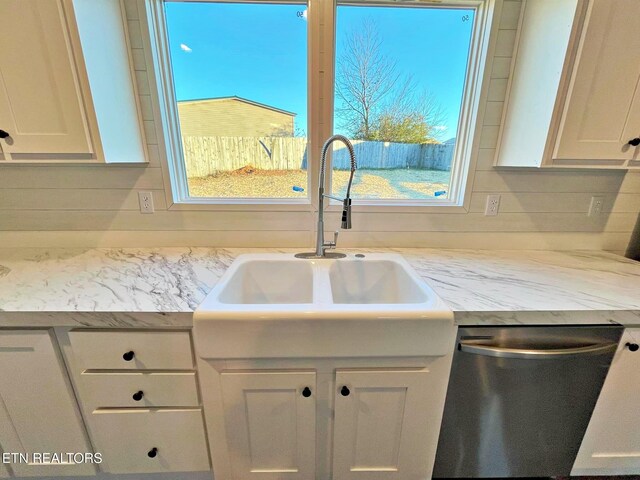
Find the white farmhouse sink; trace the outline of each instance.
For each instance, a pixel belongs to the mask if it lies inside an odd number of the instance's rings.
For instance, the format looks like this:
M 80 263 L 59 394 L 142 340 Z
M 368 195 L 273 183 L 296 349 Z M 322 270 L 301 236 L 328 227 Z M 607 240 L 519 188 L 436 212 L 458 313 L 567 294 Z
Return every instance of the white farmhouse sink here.
M 436 295 L 432 292 L 426 291 L 424 282 L 412 275 L 404 263 L 392 260 L 375 259 L 371 260 L 359 260 L 353 261 L 335 261 L 329 268 L 329 277 L 331 285 L 332 299 L 335 304 L 422 304 L 427 303 L 430 295 Z
M 313 303 L 313 273 L 312 264 L 305 262 L 301 262 L 294 258 L 289 260 L 267 259 L 259 259 L 236 262 L 231 268 L 233 274 L 228 277 L 226 283 L 224 276 L 220 284 L 221 288 L 217 297 L 218 303 L 234 305 L 249 305 L 256 304 L 263 305 L 294 304 Z
M 194 313 L 194 338 L 198 355 L 204 358 L 250 358 L 361 357 L 443 355 L 450 352 L 454 331 L 452 312 L 399 254 L 368 254 L 362 258 L 351 255 L 343 259 L 297 259 L 291 254 L 246 254 L 238 257 Z

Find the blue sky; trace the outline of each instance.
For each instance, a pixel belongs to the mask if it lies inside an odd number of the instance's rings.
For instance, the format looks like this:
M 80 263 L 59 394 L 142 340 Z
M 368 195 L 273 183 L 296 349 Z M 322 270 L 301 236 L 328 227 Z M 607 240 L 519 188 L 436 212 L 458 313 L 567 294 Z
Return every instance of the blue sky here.
M 296 130 L 307 131 L 307 23 L 301 13 L 306 10 L 305 5 L 267 5 L 253 4 L 166 2 L 170 49 L 177 99 L 182 100 L 236 95 L 296 113 Z M 447 113 L 442 140 L 455 136 L 473 19 L 473 11 L 456 9 L 342 6 L 338 8 L 337 51 L 339 56 L 346 33 L 359 26 L 364 18 L 373 20 L 383 41 L 382 51 L 397 62 L 398 71 L 413 76 L 419 88 L 434 94 Z

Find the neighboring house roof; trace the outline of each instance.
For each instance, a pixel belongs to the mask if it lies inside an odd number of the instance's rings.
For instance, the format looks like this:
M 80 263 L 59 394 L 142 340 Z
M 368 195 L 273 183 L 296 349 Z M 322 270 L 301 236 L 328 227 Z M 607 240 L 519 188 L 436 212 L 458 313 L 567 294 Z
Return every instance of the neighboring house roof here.
M 296 116 L 296 113 L 277 108 L 269 105 L 253 101 L 242 97 L 236 96 L 227 96 L 225 97 L 216 97 L 196 99 L 179 101 L 176 103 L 180 104 L 184 104 L 206 102 L 211 102 L 227 100 L 234 100 L 246 103 L 252 105 L 275 111 L 281 113 L 292 116 Z

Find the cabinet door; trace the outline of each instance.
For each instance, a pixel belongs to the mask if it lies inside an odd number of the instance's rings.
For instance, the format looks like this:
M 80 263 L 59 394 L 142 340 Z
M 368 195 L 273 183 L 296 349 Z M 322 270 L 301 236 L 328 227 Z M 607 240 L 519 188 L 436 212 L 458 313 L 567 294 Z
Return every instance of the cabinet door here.
M 625 160 L 639 157 L 640 149 L 626 144 L 629 140 L 640 136 L 640 39 L 638 32 L 638 19 L 640 15 L 640 2 L 636 0 L 591 0 L 568 92 L 553 158 L 562 159 Z
M 428 370 L 410 371 L 390 371 L 338 371 L 336 378 L 336 390 L 333 453 L 333 480 L 391 480 L 422 479 L 430 477 L 435 455 L 441 412 L 434 412 L 429 385 L 429 374 Z
M 0 451 L 29 454 L 29 461 L 32 453 L 46 453 L 71 452 L 76 453 L 93 452 L 87 442 L 74 396 L 67 378 L 65 367 L 58 355 L 48 331 L 1 331 L 0 336 Z M 77 464 L 69 463 L 57 465 L 15 463 L 10 465 L 16 476 L 48 476 L 87 475 L 96 473 L 92 464 Z
M 640 475 L 640 350 L 633 352 L 627 347 L 626 343 L 640 344 L 640 329 L 627 329 L 621 340 L 596 405 L 572 470 L 571 475 Z
M 86 119 L 63 9 L 60 0 L 1 0 L 0 5 L 0 97 L 0 129 L 7 131 L 11 135 L 12 143 L 1 140 L 4 153 L 48 154 L 92 154 Z
M 294 480 L 315 480 L 315 462 L 316 378 L 314 372 L 272 372 L 222 373 L 221 378 L 227 441 L 234 480 L 254 479 L 275 480 L 289 479 Z

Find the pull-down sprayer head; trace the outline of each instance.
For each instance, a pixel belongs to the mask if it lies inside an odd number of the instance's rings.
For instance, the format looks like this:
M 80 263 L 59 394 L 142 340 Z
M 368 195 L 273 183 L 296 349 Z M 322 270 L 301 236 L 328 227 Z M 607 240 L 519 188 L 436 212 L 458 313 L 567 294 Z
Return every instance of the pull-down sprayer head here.
M 351 214 L 351 199 L 348 197 L 343 200 L 343 209 L 341 223 L 341 229 L 352 229 Z

